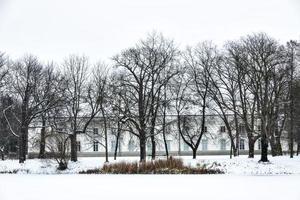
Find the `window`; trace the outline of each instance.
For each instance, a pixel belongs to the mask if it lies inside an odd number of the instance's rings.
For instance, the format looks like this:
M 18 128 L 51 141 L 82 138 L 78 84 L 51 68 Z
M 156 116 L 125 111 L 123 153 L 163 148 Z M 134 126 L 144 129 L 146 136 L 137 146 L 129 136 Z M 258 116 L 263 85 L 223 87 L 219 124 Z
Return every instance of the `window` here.
M 93 128 L 93 133 L 94 135 L 98 135 L 98 128 Z
M 171 151 L 171 140 L 167 140 L 166 143 L 167 143 L 168 151 Z
M 240 126 L 239 124 L 239 130 L 241 134 L 244 134 L 245 132 L 245 127 L 242 123 Z
M 98 141 L 94 141 L 93 144 L 93 151 L 96 151 L 94 152 L 98 151 L 99 142 Z
M 239 146 L 240 150 L 244 150 L 245 148 L 245 140 L 244 139 L 240 139 L 240 143 Z
M 203 139 L 202 142 L 202 150 L 204 150 L 204 151 L 208 150 L 208 140 L 207 139 Z
M 152 148 L 152 145 L 150 141 L 148 141 L 147 144 L 147 151 L 149 151 L 150 152 Z
M 261 148 L 261 140 L 259 140 L 261 139 L 257 140 L 258 144 L 258 150 L 262 149 Z
M 225 126 L 221 126 L 220 129 L 221 133 L 224 133 L 226 129 L 225 130 Z
M 207 130 L 207 126 L 204 127 L 204 131 L 206 134 Z
M 222 150 L 226 150 L 226 140 L 225 139 L 221 139 L 220 142 L 220 146 L 221 144 L 220 149 Z
M 62 142 L 58 142 L 58 151 L 61 152 L 63 151 L 63 147 Z
M 135 147 L 134 143 L 131 139 L 128 144 L 128 150 L 130 151 L 134 151 Z
M 124 144 L 120 141 L 122 141 L 122 138 L 120 137 L 118 145 L 118 151 L 121 152 L 122 152 L 122 144 Z
M 77 151 L 80 152 L 81 150 L 81 145 L 80 141 L 77 141 Z
M 116 147 L 116 141 L 112 140 L 111 143 L 111 152 L 114 152 Z
M 190 147 L 188 146 L 189 145 L 184 142 L 183 144 L 184 146 L 184 151 L 189 151 L 190 149 Z

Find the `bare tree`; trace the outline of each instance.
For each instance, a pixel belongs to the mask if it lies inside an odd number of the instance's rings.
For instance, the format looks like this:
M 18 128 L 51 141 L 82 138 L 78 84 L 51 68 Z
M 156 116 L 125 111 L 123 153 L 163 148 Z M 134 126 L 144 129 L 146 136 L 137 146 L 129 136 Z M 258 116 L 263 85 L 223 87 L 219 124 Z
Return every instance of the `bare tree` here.
M 89 85 L 88 90 L 88 101 L 91 107 L 93 107 L 93 101 L 96 100 L 96 105 L 99 106 L 100 111 L 102 119 L 103 119 L 104 131 L 104 136 L 105 144 L 104 142 L 105 154 L 106 162 L 108 162 L 108 128 L 109 130 L 108 123 L 108 110 L 110 109 L 109 82 L 109 72 L 107 66 L 103 63 L 98 63 L 94 69 L 92 83 Z M 96 110 L 99 108 L 95 107 L 94 109 Z
M 253 95 L 256 102 L 257 112 L 257 116 L 260 121 L 261 127 L 261 162 L 268 162 L 268 138 L 272 129 L 272 125 L 274 118 L 274 104 L 271 102 L 274 102 L 276 87 L 274 87 L 274 74 L 279 72 L 285 66 L 283 65 L 284 61 L 282 51 L 283 50 L 276 40 L 273 39 L 263 33 L 258 34 L 250 35 L 243 39 L 242 40 L 243 46 L 247 56 L 243 59 L 244 65 L 244 69 L 247 75 L 248 81 L 249 79 L 250 90 Z
M 67 115 L 69 119 L 70 123 L 68 130 L 70 135 L 71 153 L 71 161 L 77 162 L 77 134 L 82 134 L 86 133 L 88 127 L 91 122 L 95 117 L 101 111 L 101 107 L 99 103 L 100 98 L 99 96 L 99 91 L 93 92 L 93 88 L 88 83 L 89 77 L 90 79 L 89 70 L 90 66 L 88 60 L 85 56 L 78 56 L 72 55 L 66 59 L 63 66 L 65 67 L 64 75 L 67 81 L 67 88 L 65 94 L 67 98 L 67 103 L 65 104 Z
M 46 102 L 40 105 L 40 109 L 46 111 L 42 113 L 38 119 L 40 121 L 41 125 L 41 131 L 39 143 L 39 158 L 45 158 L 46 138 L 46 128 L 51 126 L 50 121 L 51 123 L 50 117 L 54 117 L 50 114 L 52 113 L 52 109 L 60 108 L 62 109 L 65 102 L 66 97 L 64 96 L 65 90 L 66 82 L 63 76 L 58 72 L 54 70 L 54 64 L 50 62 L 43 70 L 43 83 L 34 96 L 35 96 L 36 101 L 40 101 L 40 99 L 46 98 Z M 45 109 L 45 108 L 48 104 L 52 104 L 51 109 Z M 47 99 L 47 97 L 46 96 L 50 96 L 52 97 Z
M 6 82 L 6 78 L 8 74 L 7 63 L 7 59 L 5 56 L 5 54 L 0 52 L 0 90 L 1 106 L 1 110 L 2 111 L 6 108 L 7 104 L 7 101 L 11 101 L 11 99 L 10 98 L 6 96 L 5 91 L 8 88 L 4 88 L 5 85 L 7 81 Z M 11 134 L 6 134 L 10 131 L 9 130 L 5 121 L 4 116 L 2 116 L 3 113 L 1 112 L 1 123 L 0 140 L 0 147 L 1 159 L 4 160 L 4 155 L 7 150 L 8 152 L 8 147 L 13 138 Z
M 17 152 L 18 142 L 18 138 L 12 134 L 11 135 L 11 130 L 18 133 L 19 123 L 16 119 L 20 117 L 20 107 L 15 100 L 11 97 L 7 95 L 4 96 L 1 96 L 0 104 L 0 108 L 2 111 L 0 114 L 0 150 L 1 158 L 3 161 L 5 156 L 10 154 L 15 156 Z M 14 104 L 14 107 L 8 107 L 12 105 L 12 104 Z M 9 120 L 10 124 L 7 123 L 7 120 Z M 6 108 L 10 108 L 8 112 Z
M 123 85 L 126 86 L 126 90 L 131 96 L 129 100 L 131 104 L 131 109 L 126 110 L 126 122 L 129 126 L 132 134 L 134 134 L 140 140 L 140 161 L 145 161 L 146 157 L 146 140 L 150 137 L 152 145 L 152 158 L 155 158 L 155 128 L 157 112 L 159 104 L 158 100 L 163 86 L 173 77 L 175 73 L 164 74 L 167 76 L 162 77 L 162 71 L 168 68 L 172 69 L 173 62 L 177 54 L 177 50 L 174 46 L 174 42 L 166 39 L 161 35 L 158 35 L 154 33 L 145 40 L 142 41 L 133 48 L 128 49 L 113 58 L 116 67 L 121 67 L 126 75 L 123 80 Z
M 239 115 L 238 116 L 242 121 L 245 127 L 248 140 L 248 144 L 249 150 L 248 155 L 249 159 L 254 157 L 254 145 L 257 140 L 260 136 L 259 126 L 257 123 L 257 110 L 256 108 L 257 102 L 254 96 L 250 90 L 251 84 L 248 75 L 247 67 L 244 61 L 247 57 L 247 54 L 243 46 L 240 41 L 232 42 L 227 43 L 226 48 L 226 62 L 232 70 L 234 81 L 237 83 L 238 95 L 237 99 L 239 103 L 237 109 L 231 110 Z M 238 143 L 235 144 L 238 146 Z M 238 133 L 237 138 L 238 140 Z
M 289 143 L 290 157 L 293 158 L 294 154 L 294 143 L 295 135 L 294 137 L 295 128 L 294 124 L 295 106 L 295 90 L 294 92 L 295 84 L 295 73 L 297 62 L 297 58 L 296 60 L 297 54 L 297 48 L 299 48 L 300 44 L 295 41 L 289 41 L 287 44 L 287 54 L 288 62 L 287 60 L 288 66 L 288 72 L 289 96 Z
M 193 151 L 193 158 L 196 159 L 196 153 L 202 138 L 205 132 L 205 129 L 207 110 L 209 102 L 209 89 L 211 86 L 209 74 L 210 74 L 213 67 L 215 67 L 217 61 L 217 57 L 214 57 L 212 47 L 209 43 L 205 42 L 199 44 L 193 48 L 189 46 L 183 55 L 184 65 L 187 69 L 187 78 L 191 80 L 189 86 L 190 90 L 193 94 L 194 98 L 191 99 L 196 107 L 200 113 L 200 118 L 201 122 L 197 122 L 197 118 L 193 124 L 196 126 L 193 131 L 189 131 L 189 126 L 191 126 L 188 121 L 187 117 L 183 118 L 183 121 L 186 125 L 186 129 L 184 129 L 185 124 L 182 131 L 178 125 L 179 131 L 182 138 L 185 143 L 190 146 Z M 180 124 L 181 119 L 178 119 L 178 120 Z
M 56 105 L 56 101 L 55 97 L 48 92 L 40 96 L 39 94 L 40 90 L 44 85 L 44 79 L 45 75 L 43 69 L 43 67 L 36 57 L 32 56 L 27 56 L 22 59 L 18 61 L 13 63 L 11 67 L 12 71 L 10 75 L 15 77 L 10 79 L 14 81 L 13 82 L 10 89 L 12 93 L 21 103 L 21 118 L 17 120 L 20 122 L 20 133 L 11 132 L 11 133 L 19 138 L 19 162 L 22 163 L 26 160 L 26 155 L 28 151 L 28 131 L 30 123 L 37 118 L 41 116 L 41 114 L 52 108 Z M 9 121 L 6 122 L 10 123 Z

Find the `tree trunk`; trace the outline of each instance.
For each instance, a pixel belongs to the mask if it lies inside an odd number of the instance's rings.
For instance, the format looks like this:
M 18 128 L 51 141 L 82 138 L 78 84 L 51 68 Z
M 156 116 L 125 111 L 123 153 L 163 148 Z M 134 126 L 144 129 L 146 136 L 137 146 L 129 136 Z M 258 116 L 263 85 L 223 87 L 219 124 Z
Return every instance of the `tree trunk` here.
M 196 159 L 197 149 L 198 148 L 194 148 L 193 150 L 192 148 L 193 155 L 193 159 Z
M 298 156 L 299 155 L 300 147 L 300 142 L 298 142 L 297 145 L 297 150 L 296 155 Z
M 164 103 L 162 104 L 163 108 L 163 114 L 162 129 L 163 127 L 162 132 L 163 138 L 165 149 L 167 160 L 169 157 L 169 153 L 167 144 L 166 135 L 166 108 L 167 110 L 166 105 L 166 86 L 164 86 Z M 180 151 L 180 143 L 179 145 L 179 153 Z M 180 135 L 179 137 L 179 144 L 180 142 Z
M 238 113 L 234 112 L 234 120 L 236 131 L 236 145 L 234 149 L 233 147 L 234 154 L 234 156 L 238 156 L 239 155 L 239 151 L 240 135 L 239 126 L 237 114 Z M 234 105 L 234 109 L 236 112 L 236 109 L 235 100 L 233 104 Z M 232 144 L 234 148 L 234 144 L 232 141 Z
M 267 158 L 268 154 L 268 141 L 266 137 L 266 135 L 262 135 L 261 140 L 261 157 L 260 162 L 269 162 L 268 157 Z
M 293 132 L 294 131 L 290 130 L 289 143 L 290 158 L 293 158 L 294 152 L 294 143 Z
M 169 156 L 169 155 L 167 143 L 165 132 L 165 127 L 163 127 L 163 137 L 165 149 L 167 159 Z
M 230 159 L 232 159 L 232 151 L 233 147 L 231 142 L 230 151 Z
M 23 124 L 21 126 L 19 141 L 18 140 L 19 144 L 19 163 L 24 163 L 26 159 L 26 151 L 27 153 L 26 148 L 28 147 L 26 143 L 27 143 L 28 127 L 27 125 Z
M 116 143 L 114 153 L 114 160 L 116 160 L 117 156 L 118 149 L 119 143 L 119 136 L 117 136 L 116 139 Z
M 140 162 L 145 162 L 146 160 L 146 139 L 144 133 L 142 133 L 142 135 L 140 137 Z
M 117 127 L 118 125 L 117 130 L 116 144 L 114 154 L 114 159 L 115 161 L 117 157 L 117 153 L 119 145 L 120 131 L 121 133 L 120 127 L 120 123 L 118 120 L 118 124 Z
M 107 125 L 106 118 L 104 118 L 104 126 L 105 140 L 105 162 L 109 162 L 108 157 L 108 142 L 107 129 Z
M 100 104 L 100 108 L 103 119 L 104 127 L 104 132 L 105 148 L 105 161 L 106 163 L 109 162 L 108 157 L 108 138 L 107 129 L 108 131 L 107 121 L 105 109 L 104 110 L 103 104 Z M 117 144 L 116 145 L 117 147 Z
M 229 134 L 230 138 L 231 146 L 231 153 L 230 151 L 231 155 L 229 156 L 232 156 L 232 153 L 234 157 L 238 156 L 238 146 L 235 146 L 234 141 L 234 139 L 231 133 L 231 130 L 232 129 L 228 129 L 228 132 L 230 132 Z
M 280 138 L 278 135 L 275 139 L 275 141 L 273 145 L 272 144 L 271 142 L 272 153 L 272 156 L 282 156 L 282 149 L 281 145 Z
M 290 99 L 290 106 L 289 104 L 290 110 L 290 119 L 289 142 L 290 158 L 293 158 L 294 152 L 294 93 L 293 89 L 294 79 L 294 63 L 293 65 L 294 60 L 294 56 L 292 55 L 291 69 L 290 78 L 289 86 L 290 92 L 289 101 Z
M 77 134 L 74 132 L 71 136 L 70 134 L 71 149 L 71 161 L 76 162 L 77 162 Z
M 44 159 L 45 157 L 45 153 L 46 137 L 46 121 L 44 117 L 42 117 L 42 124 L 40 140 L 40 146 L 39 157 L 40 159 Z
M 151 135 L 151 145 L 152 143 L 151 148 L 152 149 L 151 156 L 152 160 L 155 160 L 156 154 L 156 144 L 154 135 Z
M 272 134 L 270 141 L 271 153 L 273 157 L 276 156 L 277 156 L 276 148 L 276 144 L 274 136 Z
M 249 149 L 248 154 L 248 158 L 254 158 L 254 147 L 255 141 L 251 138 L 249 138 L 248 141 L 248 147 Z

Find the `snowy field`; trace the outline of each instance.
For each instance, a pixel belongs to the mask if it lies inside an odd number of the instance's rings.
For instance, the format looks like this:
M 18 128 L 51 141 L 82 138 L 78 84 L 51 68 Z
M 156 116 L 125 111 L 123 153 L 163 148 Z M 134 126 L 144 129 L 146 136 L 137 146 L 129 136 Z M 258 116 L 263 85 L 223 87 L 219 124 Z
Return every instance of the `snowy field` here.
M 242 175 L 273 175 L 296 174 L 300 174 L 300 157 L 296 157 L 291 160 L 288 156 L 278 157 L 269 157 L 270 163 L 258 163 L 259 157 L 258 155 L 253 159 L 248 159 L 247 156 L 240 156 L 240 157 L 231 159 L 227 156 L 198 156 L 196 160 L 191 159 L 191 157 L 182 157 L 186 165 L 197 166 L 197 164 L 206 165 L 213 168 L 217 168 L 221 170 L 227 174 Z M 79 158 L 79 161 L 75 163 L 71 162 L 69 164 L 69 169 L 62 171 L 56 171 L 57 163 L 53 160 L 46 160 L 32 159 L 28 160 L 23 164 L 19 164 L 17 160 L 10 160 L 0 161 L 0 173 L 5 173 L 9 172 L 18 171 L 18 173 L 33 174 L 56 174 L 60 173 L 67 174 L 75 174 L 81 171 L 89 169 L 93 169 L 101 167 L 104 163 L 104 158 L 93 157 L 91 158 Z M 138 157 L 119 157 L 116 162 L 110 157 L 110 163 L 124 161 L 129 162 L 134 161 L 138 161 Z
M 37 159 L 27 160 L 25 164 L 20 165 L 17 160 L 12 160 L 0 161 L 0 170 L 2 173 L 8 171 L 19 170 L 18 174 L 0 174 L 0 200 L 15 200 L 19 199 L 26 200 L 86 200 L 90 199 L 97 200 L 119 200 L 128 199 L 133 200 L 138 199 L 151 200 L 156 199 L 187 200 L 191 199 L 200 200 L 230 200 L 234 199 L 253 200 L 266 200 L 270 199 L 275 200 L 300 200 L 300 158 L 296 156 L 293 160 L 288 157 L 282 157 L 270 158 L 271 163 L 267 164 L 258 163 L 259 156 L 253 159 L 248 159 L 245 155 L 238 158 L 231 159 L 227 156 L 199 156 L 196 161 L 188 157 L 182 157 L 186 165 L 195 166 L 199 163 L 223 170 L 226 173 L 222 175 L 98 175 L 91 175 L 75 174 L 80 171 L 89 169 L 100 168 L 103 164 L 105 158 L 80 158 L 78 163 L 69 163 L 69 169 L 62 172 L 57 172 L 55 161 L 45 160 L 42 161 Z M 130 162 L 139 160 L 135 157 L 122 157 L 110 163 L 124 161 Z
M 138 199 L 151 200 L 157 199 L 174 200 L 231 200 L 235 199 L 250 200 L 300 200 L 300 192 L 299 188 L 300 182 L 300 175 L 270 176 L 248 176 L 226 175 L 80 175 L 76 174 L 68 175 L 24 175 L 4 174 L 0 176 L 0 200 L 86 200 L 122 200 L 127 199 L 134 200 Z

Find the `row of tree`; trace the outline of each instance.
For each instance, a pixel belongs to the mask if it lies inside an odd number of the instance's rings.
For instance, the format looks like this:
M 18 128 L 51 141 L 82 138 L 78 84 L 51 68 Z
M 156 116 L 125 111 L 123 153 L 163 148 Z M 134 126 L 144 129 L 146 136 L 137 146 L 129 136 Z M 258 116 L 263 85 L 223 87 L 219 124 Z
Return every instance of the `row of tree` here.
M 33 128 L 40 128 L 39 138 L 40 158 L 45 158 L 47 138 L 56 137 L 63 138 L 63 150 L 70 144 L 71 161 L 77 161 L 76 143 L 78 134 L 90 135 L 89 126 L 95 117 L 101 117 L 103 124 L 103 134 L 104 142 L 100 142 L 106 149 L 106 160 L 108 161 L 107 145 L 108 129 L 112 130 L 116 139 L 116 153 L 121 135 L 126 132 L 139 139 L 140 161 L 146 160 L 146 143 L 150 140 L 152 160 L 156 158 L 156 149 L 158 137 L 163 137 L 167 157 L 169 155 L 166 137 L 171 123 L 166 117 L 171 114 L 175 116 L 177 129 L 181 139 L 192 149 L 194 159 L 202 138 L 206 131 L 207 116 L 212 113 L 217 114 L 223 121 L 229 138 L 233 155 L 238 157 L 241 126 L 245 127 L 249 145 L 249 157 L 254 157 L 254 144 L 259 138 L 261 142 L 261 161 L 268 161 L 268 147 L 270 143 L 272 156 L 282 155 L 281 138 L 288 133 L 290 156 L 294 156 L 294 144 L 300 144 L 300 80 L 298 75 L 299 65 L 299 42 L 291 41 L 284 45 L 264 33 L 252 34 L 235 41 L 228 41 L 221 50 L 211 42 L 203 42 L 182 51 L 178 49 L 174 41 L 166 38 L 160 34 L 153 33 L 133 47 L 126 49 L 112 58 L 113 67 L 109 67 L 100 62 L 92 66 L 85 56 L 70 55 L 60 66 L 53 63 L 43 64 L 35 56 L 26 56 L 19 60 L 11 60 L 2 53 L 0 57 L 1 107 L 2 113 L 0 143 L 2 152 L 8 152 L 12 145 L 16 146 L 20 163 L 25 162 L 28 151 L 28 129 Z

